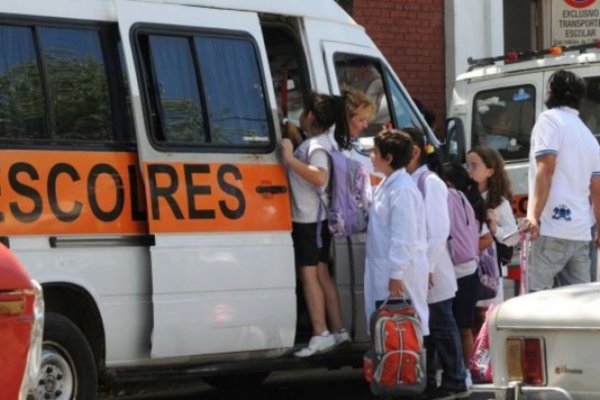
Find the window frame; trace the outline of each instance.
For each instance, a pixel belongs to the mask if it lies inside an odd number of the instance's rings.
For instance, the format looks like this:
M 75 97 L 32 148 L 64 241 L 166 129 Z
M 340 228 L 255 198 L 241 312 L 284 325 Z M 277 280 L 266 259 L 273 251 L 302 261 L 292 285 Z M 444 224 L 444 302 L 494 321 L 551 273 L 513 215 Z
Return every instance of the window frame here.
M 26 28 L 32 31 L 33 46 L 40 76 L 44 100 L 44 132 L 46 137 L 42 139 L 0 139 L 0 149 L 81 150 L 114 151 L 130 151 L 136 149 L 136 134 L 129 129 L 126 96 L 125 71 L 123 70 L 118 48 L 120 41 L 117 24 L 110 22 L 39 17 L 17 17 L 0 14 L 0 25 Z M 53 132 L 51 116 L 54 112 L 51 107 L 48 91 L 48 72 L 44 62 L 39 35 L 39 28 L 90 30 L 96 32 L 99 40 L 107 82 L 109 107 L 112 127 L 111 134 L 112 140 L 78 141 L 58 140 L 52 136 Z
M 271 106 L 271 94 L 269 93 L 262 56 L 257 42 L 254 36 L 244 31 L 172 25 L 137 23 L 131 27 L 130 37 L 140 92 L 148 142 L 154 149 L 160 152 L 193 153 L 228 153 L 251 154 L 267 154 L 273 152 L 277 144 L 275 128 Z M 140 37 L 150 35 L 158 35 L 179 36 L 187 39 L 193 43 L 196 37 L 241 40 L 249 42 L 253 48 L 256 62 L 263 89 L 265 113 L 269 142 L 264 145 L 231 145 L 209 142 L 201 144 L 173 144 L 157 141 L 156 126 L 152 119 L 152 104 L 157 98 L 151 94 L 148 82 L 154 83 L 154 76 L 148 76 L 147 65 L 145 55 L 140 45 Z M 194 61 L 194 68 L 197 73 L 199 92 L 202 103 L 202 111 L 208 135 L 212 136 L 210 125 L 203 74 L 201 64 L 196 57 Z M 197 55 L 196 45 L 191 45 L 193 57 Z

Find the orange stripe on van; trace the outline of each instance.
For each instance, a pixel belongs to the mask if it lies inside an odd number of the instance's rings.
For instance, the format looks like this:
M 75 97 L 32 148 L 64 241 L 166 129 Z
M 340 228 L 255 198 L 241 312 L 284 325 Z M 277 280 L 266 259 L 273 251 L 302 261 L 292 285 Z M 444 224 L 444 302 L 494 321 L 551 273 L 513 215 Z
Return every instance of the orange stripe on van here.
M 145 165 L 146 185 L 142 183 L 136 152 L 64 151 L 51 151 L 12 150 L 4 152 L 0 160 L 0 235 L 99 235 L 192 232 L 291 230 L 288 186 L 284 168 L 279 165 L 257 165 L 182 163 L 154 163 Z
M 97 152 L 12 150 L 3 152 L 0 158 L 0 231 L 3 235 L 66 234 L 138 234 L 147 232 L 147 228 L 142 184 L 139 178 L 136 153 L 130 152 Z
M 281 165 L 243 164 L 159 163 L 149 163 L 144 166 L 146 175 L 150 233 L 201 232 L 209 232 L 278 231 L 291 229 L 289 194 L 286 172 Z

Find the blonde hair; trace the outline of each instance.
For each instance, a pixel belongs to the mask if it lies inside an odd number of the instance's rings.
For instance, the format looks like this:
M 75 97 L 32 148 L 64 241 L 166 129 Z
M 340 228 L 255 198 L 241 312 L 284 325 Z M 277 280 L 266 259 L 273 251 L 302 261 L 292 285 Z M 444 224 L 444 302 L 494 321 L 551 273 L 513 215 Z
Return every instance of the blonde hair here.
M 351 139 L 349 133 L 348 121 L 362 110 L 367 110 L 370 117 L 374 115 L 376 111 L 375 105 L 365 93 L 352 89 L 346 88 L 342 90 L 341 96 L 336 96 L 337 104 L 337 112 L 336 125 L 334 135 L 336 141 L 340 148 L 345 149 L 350 149 L 351 145 Z

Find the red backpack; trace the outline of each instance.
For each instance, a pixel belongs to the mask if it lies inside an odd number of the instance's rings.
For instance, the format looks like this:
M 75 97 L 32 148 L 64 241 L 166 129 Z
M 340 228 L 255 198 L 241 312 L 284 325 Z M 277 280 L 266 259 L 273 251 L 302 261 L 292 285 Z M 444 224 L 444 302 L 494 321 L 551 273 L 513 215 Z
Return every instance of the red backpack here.
M 426 385 L 425 362 L 425 356 L 421 323 L 414 308 L 406 302 L 396 304 L 389 304 L 385 303 L 374 312 L 370 321 L 371 326 L 372 348 L 364 355 L 363 362 L 365 379 L 370 384 L 370 388 L 373 394 L 379 396 L 404 395 L 415 395 L 423 392 Z

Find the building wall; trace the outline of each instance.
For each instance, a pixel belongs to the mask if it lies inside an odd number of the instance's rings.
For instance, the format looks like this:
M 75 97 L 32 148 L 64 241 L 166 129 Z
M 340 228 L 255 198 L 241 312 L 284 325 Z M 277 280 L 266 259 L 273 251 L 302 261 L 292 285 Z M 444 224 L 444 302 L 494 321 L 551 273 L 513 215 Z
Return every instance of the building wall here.
M 444 0 L 353 0 L 352 15 L 355 20 L 366 28 L 367 32 L 384 54 L 407 89 L 412 97 L 421 101 L 425 107 L 431 109 L 435 114 L 437 122 L 436 132 L 443 130 L 446 108 L 445 48 L 444 35 Z

